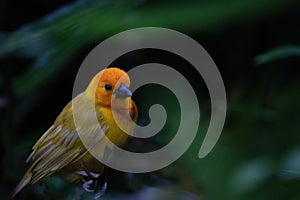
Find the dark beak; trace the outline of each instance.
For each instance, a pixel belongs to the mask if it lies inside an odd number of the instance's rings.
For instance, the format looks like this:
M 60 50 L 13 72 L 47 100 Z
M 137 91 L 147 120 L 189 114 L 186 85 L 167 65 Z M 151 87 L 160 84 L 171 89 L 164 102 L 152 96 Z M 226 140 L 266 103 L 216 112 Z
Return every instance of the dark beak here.
M 114 95 L 115 93 L 116 98 L 125 98 L 130 97 L 132 96 L 132 92 L 130 90 L 125 84 L 121 83 L 120 87 L 113 92 Z

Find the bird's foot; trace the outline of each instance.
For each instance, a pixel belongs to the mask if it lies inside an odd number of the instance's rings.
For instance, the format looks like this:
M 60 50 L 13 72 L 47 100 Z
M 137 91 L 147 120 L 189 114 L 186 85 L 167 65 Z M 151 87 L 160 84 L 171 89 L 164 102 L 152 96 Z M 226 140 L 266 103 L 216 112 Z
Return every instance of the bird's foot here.
M 81 176 L 82 176 L 82 186 L 83 190 L 89 193 L 95 193 L 94 199 L 97 199 L 102 196 L 105 192 L 107 188 L 107 183 L 100 180 L 100 177 L 103 171 L 103 168 L 100 173 L 97 173 L 89 171 L 84 165 L 83 162 L 81 168 L 83 169 L 80 171 L 74 172 L 77 174 Z

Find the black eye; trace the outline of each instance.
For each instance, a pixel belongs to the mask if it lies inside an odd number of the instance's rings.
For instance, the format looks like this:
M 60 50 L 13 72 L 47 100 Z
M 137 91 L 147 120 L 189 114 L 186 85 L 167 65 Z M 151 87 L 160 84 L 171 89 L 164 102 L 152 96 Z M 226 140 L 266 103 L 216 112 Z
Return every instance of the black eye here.
M 108 91 L 112 90 L 112 86 L 108 84 L 104 84 L 106 85 L 104 87 L 106 91 Z

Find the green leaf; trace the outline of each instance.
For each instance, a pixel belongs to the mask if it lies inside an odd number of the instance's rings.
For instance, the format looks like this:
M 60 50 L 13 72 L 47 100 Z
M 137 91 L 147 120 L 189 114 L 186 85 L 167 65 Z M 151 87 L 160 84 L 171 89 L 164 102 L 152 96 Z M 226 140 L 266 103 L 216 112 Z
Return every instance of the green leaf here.
M 282 46 L 284 47 L 279 47 L 271 50 L 267 52 L 262 54 L 255 57 L 255 62 L 258 66 L 259 65 L 282 59 L 295 56 L 300 57 L 300 46 Z

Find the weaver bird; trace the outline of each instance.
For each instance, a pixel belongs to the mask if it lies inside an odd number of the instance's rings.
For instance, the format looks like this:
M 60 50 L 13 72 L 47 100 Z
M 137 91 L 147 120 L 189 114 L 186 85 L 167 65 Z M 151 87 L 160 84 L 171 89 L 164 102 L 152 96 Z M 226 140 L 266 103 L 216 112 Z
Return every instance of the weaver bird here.
M 26 162 L 30 162 L 30 167 L 14 190 L 13 196 L 20 192 L 25 186 L 37 183 L 46 178 L 59 172 L 66 174 L 69 180 L 74 181 L 84 180 L 84 184 L 98 178 L 103 169 L 103 165 L 90 153 L 91 148 L 95 150 L 99 156 L 104 156 L 106 148 L 110 148 L 103 141 L 103 132 L 111 142 L 117 145 L 123 145 L 127 139 L 129 134 L 133 132 L 134 125 L 137 120 L 137 116 L 138 110 L 131 98 L 132 93 L 129 89 L 130 84 L 130 80 L 128 76 L 123 70 L 116 68 L 106 68 L 95 75 L 86 90 L 70 101 L 61 112 L 53 124 L 36 143 L 33 147 L 33 150 Z M 88 105 L 92 105 L 96 113 L 97 118 L 96 122 L 90 119 L 96 114 L 88 111 Z M 120 128 L 115 120 L 116 117 L 121 120 L 122 125 L 126 130 Z M 112 111 L 112 101 L 116 101 L 114 108 L 115 112 Z M 74 119 L 74 115 L 76 115 L 77 120 L 75 125 Z M 83 185 L 87 191 L 89 189 L 87 185 Z M 76 110 L 74 114 L 74 105 L 76 105 Z M 82 137 L 84 137 L 85 143 L 82 142 Z

